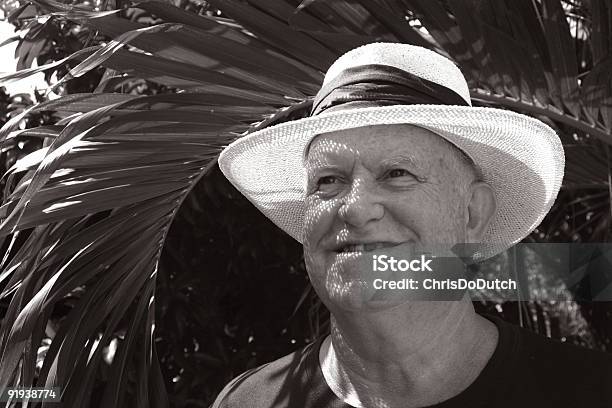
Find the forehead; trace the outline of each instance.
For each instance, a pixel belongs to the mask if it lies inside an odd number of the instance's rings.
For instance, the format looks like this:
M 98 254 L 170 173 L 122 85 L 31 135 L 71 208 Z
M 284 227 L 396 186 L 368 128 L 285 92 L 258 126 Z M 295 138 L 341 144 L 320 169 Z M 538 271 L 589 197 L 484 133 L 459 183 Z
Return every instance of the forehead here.
M 454 147 L 446 140 L 434 133 L 426 129 L 411 125 L 403 124 L 395 124 L 393 125 L 378 125 L 344 130 L 322 134 L 315 137 L 306 151 L 306 162 L 311 163 L 319 160 L 358 156 L 363 159 L 379 160 L 396 155 L 408 156 L 415 162 L 422 162 L 438 157 L 445 157 L 452 152 Z

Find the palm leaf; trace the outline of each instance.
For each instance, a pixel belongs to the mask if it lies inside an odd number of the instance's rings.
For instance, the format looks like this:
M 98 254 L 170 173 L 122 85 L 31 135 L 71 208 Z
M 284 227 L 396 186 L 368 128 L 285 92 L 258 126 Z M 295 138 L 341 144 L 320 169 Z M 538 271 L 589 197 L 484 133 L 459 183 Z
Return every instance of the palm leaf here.
M 0 233 L 9 249 L 3 258 L 0 280 L 5 285 L 0 297 L 12 298 L 0 334 L 0 391 L 12 385 L 61 385 L 66 406 L 90 406 L 93 391 L 102 384 L 101 405 L 168 406 L 155 348 L 153 297 L 160 254 L 170 223 L 187 194 L 214 164 L 221 148 L 245 132 L 303 114 L 331 62 L 347 49 L 374 40 L 402 41 L 428 46 L 456 60 L 467 78 L 473 98 L 478 104 L 515 110 L 541 118 L 559 129 L 568 148 L 568 178 L 561 199 L 575 200 L 574 191 L 591 189 L 574 217 L 609 206 L 610 167 L 600 148 L 611 143 L 610 6 L 603 0 L 591 1 L 591 60 L 578 61 L 579 38 L 572 35 L 560 0 L 536 2 L 473 2 L 417 0 L 321 1 L 212 0 L 213 4 L 233 20 L 198 16 L 161 2 L 134 2 L 131 7 L 156 15 L 161 23 L 151 27 L 119 17 L 116 12 L 93 12 L 49 0 L 34 1 L 57 18 L 71 19 L 113 39 L 69 57 L 81 61 L 63 81 L 69 81 L 102 65 L 108 70 L 107 81 L 98 89 L 108 89 L 125 80 L 123 73 L 172 88 L 175 94 L 141 96 L 104 93 L 69 95 L 22 112 L 0 130 L 3 146 L 16 137 L 45 137 L 46 147 L 18 161 L 6 174 L 8 182 L 0 211 Z M 36 351 L 45 335 L 45 326 L 55 306 L 68 296 L 77 301 L 54 335 L 40 371 L 35 371 Z M 36 111 L 56 111 L 63 119 L 53 127 L 25 130 L 17 129 L 21 120 Z M 567 221 L 562 206 L 556 206 L 543 230 L 548 239 Z M 64 60 L 2 77 L 8 81 L 65 64 Z M 608 228 L 609 215 L 590 216 L 590 228 Z M 105 359 L 105 349 L 112 341 L 120 344 L 112 359 Z M 407 9 L 425 29 L 416 29 L 406 20 Z M 26 237 L 19 248 L 10 243 L 20 234 Z

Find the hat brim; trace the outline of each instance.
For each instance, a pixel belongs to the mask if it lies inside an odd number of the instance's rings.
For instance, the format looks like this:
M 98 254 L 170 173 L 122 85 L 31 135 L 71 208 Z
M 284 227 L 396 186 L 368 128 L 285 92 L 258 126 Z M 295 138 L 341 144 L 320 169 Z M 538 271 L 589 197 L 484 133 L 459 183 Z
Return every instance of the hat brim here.
M 565 160 L 562 145 L 554 130 L 542 122 L 528 116 L 501 109 L 479 107 L 436 105 L 393 105 L 331 112 L 280 124 L 251 133 L 235 141 L 224 149 L 219 158 L 220 168 L 229 181 L 266 216 L 296 240 L 302 243 L 306 173 L 302 163 L 305 149 L 314 137 L 324 133 L 366 126 L 390 124 L 411 124 L 429 129 L 463 150 L 478 166 L 483 180 L 491 186 L 496 196 L 497 210 L 480 244 L 475 245 L 474 259 L 484 259 L 500 253 L 525 237 L 538 226 L 553 204 L 561 185 Z

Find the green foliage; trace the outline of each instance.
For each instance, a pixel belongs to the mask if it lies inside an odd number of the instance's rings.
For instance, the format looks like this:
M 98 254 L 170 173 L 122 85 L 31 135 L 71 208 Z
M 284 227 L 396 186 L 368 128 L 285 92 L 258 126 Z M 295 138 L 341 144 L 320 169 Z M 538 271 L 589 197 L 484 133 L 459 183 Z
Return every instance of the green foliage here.
M 476 103 L 515 110 L 540 118 L 557 129 L 567 149 L 567 173 L 564 188 L 551 212 L 530 241 L 608 241 L 610 230 L 610 172 L 608 148 L 612 140 L 611 39 L 610 6 L 605 1 L 565 2 L 386 0 L 322 1 L 212 0 L 199 9 L 194 2 L 178 4 L 197 13 L 160 1 L 100 2 L 98 10 L 49 0 L 37 0 L 16 10 L 11 19 L 29 30 L 19 46 L 21 71 L 1 77 L 0 81 L 16 80 L 36 72 L 56 73 L 62 98 L 25 109 L 0 129 L 2 146 L 18 137 L 49 142 L 18 161 L 5 177 L 10 188 L 3 193 L 0 230 L 6 255 L 0 264 L 0 299 L 10 299 L 0 330 L 0 389 L 13 384 L 61 385 L 66 406 L 205 406 L 224 383 L 245 369 L 282 355 L 324 332 L 326 315 L 306 283 L 299 247 L 268 223 L 221 178 L 214 162 L 222 147 L 249 130 L 303 115 L 328 66 L 344 51 L 372 41 L 401 41 L 427 46 L 456 60 L 468 80 Z M 609 306 L 481 305 L 540 331 L 595 347 L 609 346 L 610 333 L 600 324 L 610 317 Z M 24 119 L 50 111 L 60 119 L 54 126 L 18 129 Z M 35 58 L 42 68 L 29 68 Z

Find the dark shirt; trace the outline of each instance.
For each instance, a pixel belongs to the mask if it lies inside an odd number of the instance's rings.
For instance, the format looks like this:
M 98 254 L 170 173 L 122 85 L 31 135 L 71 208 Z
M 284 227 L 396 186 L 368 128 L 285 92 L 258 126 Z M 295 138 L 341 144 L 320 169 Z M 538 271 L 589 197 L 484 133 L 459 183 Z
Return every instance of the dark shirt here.
M 612 354 L 594 351 L 549 339 L 508 323 L 496 317 L 485 316 L 495 323 L 499 331 L 498 344 L 490 360 L 473 383 L 459 394 L 429 408 L 472 408 L 476 407 L 515 408 L 535 407 L 540 408 L 612 408 Z M 351 406 L 341 401 L 329 388 L 323 376 L 319 362 L 319 352 L 324 336 L 300 350 L 275 361 L 249 371 L 232 380 L 218 396 L 212 408 L 270 408 L 275 407 L 336 408 L 350 408 Z

